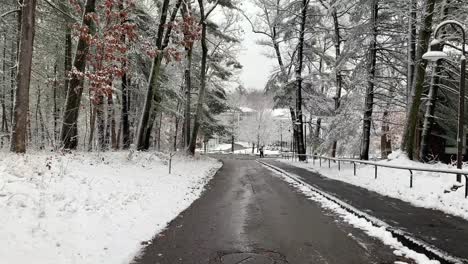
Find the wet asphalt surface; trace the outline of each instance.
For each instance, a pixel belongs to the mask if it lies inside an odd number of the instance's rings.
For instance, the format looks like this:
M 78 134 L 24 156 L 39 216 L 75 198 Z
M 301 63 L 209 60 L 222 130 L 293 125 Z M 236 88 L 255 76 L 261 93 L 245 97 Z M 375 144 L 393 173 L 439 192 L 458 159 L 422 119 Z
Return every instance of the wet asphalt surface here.
M 463 263 L 468 263 L 468 221 L 460 217 L 446 214 L 442 211 L 429 209 L 415 206 L 407 202 L 379 194 L 361 187 L 353 185 L 340 181 L 327 178 L 311 171 L 274 160 L 266 160 L 267 163 L 278 167 L 286 171 L 300 176 L 302 180 L 334 196 L 358 209 L 387 223 L 393 227 L 411 234 L 411 236 L 434 246 L 450 254 L 463 260 Z M 418 178 L 415 176 L 415 184 L 418 184 Z
M 307 199 L 304 195 L 299 193 L 269 170 L 250 158 L 223 156 L 222 160 L 224 165 L 209 183 L 204 194 L 185 211 L 172 221 L 166 229 L 147 244 L 139 256 L 132 262 L 138 264 L 174 264 L 178 263 L 197 264 L 237 263 L 241 264 L 282 264 L 291 263 L 298 264 L 321 263 L 393 263 L 397 261 L 408 261 L 395 256 L 392 249 L 384 245 L 379 241 L 344 223 L 332 212 L 323 209 L 316 203 Z

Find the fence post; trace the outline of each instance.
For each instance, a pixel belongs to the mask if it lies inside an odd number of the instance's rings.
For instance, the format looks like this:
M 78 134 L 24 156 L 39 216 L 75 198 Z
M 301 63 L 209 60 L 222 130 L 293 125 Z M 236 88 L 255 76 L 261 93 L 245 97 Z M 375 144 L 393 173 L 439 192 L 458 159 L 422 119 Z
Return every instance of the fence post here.
M 375 179 L 377 179 L 377 165 L 375 165 Z
M 315 167 L 315 156 L 313 156 L 312 160 L 313 158 L 313 164 Z
M 320 168 L 322 165 L 322 161 L 321 163 L 322 160 L 320 156 L 319 158 Z
M 328 159 L 328 165 L 330 169 L 331 167 L 331 161 L 332 160 Z
M 357 163 L 353 162 L 354 168 L 354 176 L 356 176 L 356 164 Z
M 340 171 L 341 170 L 340 161 L 339 159 L 338 161 L 338 170 Z
M 464 177 L 465 175 L 465 198 L 467 198 L 468 196 L 468 175 L 465 174 Z
M 411 169 L 409 169 L 410 173 L 410 188 L 413 188 L 413 173 Z

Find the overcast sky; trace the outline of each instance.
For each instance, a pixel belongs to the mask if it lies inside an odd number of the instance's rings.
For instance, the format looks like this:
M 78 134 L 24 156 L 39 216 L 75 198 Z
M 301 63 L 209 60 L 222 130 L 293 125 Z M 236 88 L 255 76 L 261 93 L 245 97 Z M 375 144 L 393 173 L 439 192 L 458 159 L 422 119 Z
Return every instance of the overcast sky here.
M 245 33 L 244 39 L 242 42 L 243 51 L 239 54 L 239 62 L 243 65 L 243 69 L 240 78 L 241 81 L 246 88 L 253 89 L 264 89 L 266 83 L 271 73 L 275 66 L 275 62 L 271 59 L 266 57 L 264 53 L 271 53 L 271 50 L 265 50 L 266 48 L 256 44 L 256 40 L 261 39 L 260 35 L 253 33 L 249 22 L 243 17 L 242 23 Z M 243 3 L 244 7 L 243 10 L 249 10 L 249 14 L 254 14 L 255 10 L 250 0 Z

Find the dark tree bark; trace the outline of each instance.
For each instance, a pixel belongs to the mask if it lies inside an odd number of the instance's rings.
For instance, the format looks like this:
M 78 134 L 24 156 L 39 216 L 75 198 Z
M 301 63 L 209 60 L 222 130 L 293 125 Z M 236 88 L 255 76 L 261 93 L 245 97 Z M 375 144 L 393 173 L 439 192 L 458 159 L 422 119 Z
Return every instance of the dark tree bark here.
M 365 107 L 364 111 L 363 126 L 363 133 L 361 147 L 361 152 L 360 159 L 368 161 L 369 157 L 370 135 L 372 119 L 374 100 L 374 85 L 375 87 L 376 62 L 378 27 L 378 20 L 379 0 L 372 0 L 371 7 L 371 22 L 370 20 L 372 34 L 371 37 L 371 42 L 369 46 L 368 71 L 368 80 L 366 92 Z
M 201 46 L 202 46 L 201 72 L 200 80 L 201 80 L 198 97 L 196 112 L 194 118 L 194 122 L 192 134 L 190 141 L 188 150 L 188 154 L 193 155 L 195 154 L 196 145 L 198 134 L 201 124 L 201 118 L 205 96 L 206 84 L 206 68 L 208 51 L 207 40 L 206 41 L 207 33 L 207 23 L 206 21 L 203 0 L 198 0 L 200 11 L 200 22 L 202 26 Z
M 54 145 L 56 141 L 58 133 L 58 123 L 59 113 L 59 109 L 57 105 L 58 80 L 57 79 L 57 58 L 54 65 L 54 72 L 53 91 L 53 127 Z
M 96 110 L 97 129 L 98 145 L 98 150 L 106 150 L 107 146 L 106 141 L 106 134 L 105 136 L 106 131 L 106 127 L 104 109 L 104 96 L 100 95 L 95 106 Z
M 412 0 L 409 4 L 410 10 L 410 14 L 408 23 L 409 27 L 408 34 L 408 62 L 407 85 L 407 97 L 408 107 L 410 104 L 411 96 L 410 96 L 413 85 L 413 81 L 415 69 L 416 45 L 416 41 L 417 29 L 416 25 L 417 21 L 417 0 Z
M 340 107 L 341 100 L 342 86 L 342 79 L 340 65 L 339 61 L 341 56 L 341 40 L 340 27 L 336 7 L 333 7 L 332 15 L 334 24 L 335 42 L 334 40 L 335 48 L 335 69 L 336 89 L 336 93 L 334 97 L 335 103 L 335 114 L 337 114 Z M 334 140 L 332 146 L 332 157 L 336 157 L 337 147 L 337 140 Z
M 61 135 L 62 147 L 65 149 L 76 149 L 78 145 L 78 132 L 77 125 L 83 89 L 84 79 L 72 74 L 68 89 L 64 113 Z M 86 67 L 86 58 L 89 52 L 89 46 L 86 40 L 80 38 L 78 42 L 77 48 L 73 65 L 79 72 L 84 72 Z M 90 32 L 94 31 L 93 27 L 93 23 L 91 19 L 87 18 L 87 14 L 95 12 L 96 0 L 87 0 L 84 11 L 82 22 L 83 25 L 89 28 Z
M 191 95 L 192 91 L 191 86 L 191 75 L 192 63 L 193 45 L 190 41 L 191 36 L 187 34 L 190 32 L 184 32 L 184 37 L 188 46 L 185 47 L 186 58 L 186 62 L 184 75 L 185 85 L 185 96 L 184 121 L 183 133 L 184 135 L 184 147 L 188 148 L 190 140 L 191 134 Z M 182 5 L 182 12 L 184 19 L 191 15 L 191 7 L 190 2 L 186 2 L 188 3 Z
M 167 27 L 166 33 L 165 30 L 170 0 L 164 0 L 161 12 L 160 23 L 158 28 L 158 32 L 156 40 L 156 46 L 159 52 L 153 61 L 152 68 L 148 84 L 147 94 L 146 94 L 144 107 L 137 135 L 137 150 L 148 150 L 150 146 L 150 138 L 156 116 L 157 116 L 159 104 L 162 99 L 160 92 L 160 77 L 162 66 L 163 52 L 169 43 L 172 27 Z M 178 0 L 171 16 L 170 23 L 174 21 L 182 0 Z
M 8 125 L 8 121 L 6 109 L 6 99 L 7 87 L 6 74 L 7 76 L 6 67 L 6 55 L 7 45 L 6 34 L 3 34 L 3 51 L 2 72 L 2 84 L 1 105 L 2 115 L 1 120 L 2 124 L 1 125 L 1 132 L 8 133 L 9 131 Z M 3 139 L 4 135 L 0 135 L 1 138 L 2 136 L 2 147 L 3 145 Z
M 303 123 L 302 102 L 302 82 L 303 56 L 304 42 L 305 28 L 307 12 L 307 0 L 302 0 L 302 8 L 299 39 L 297 55 L 297 63 L 295 71 L 296 77 L 296 119 L 294 125 L 296 127 L 297 135 L 297 151 L 299 155 L 299 161 L 306 161 L 306 151 L 304 143 Z
M 122 132 L 119 136 L 119 138 L 122 133 L 122 142 L 123 142 L 122 146 L 124 150 L 129 149 L 131 144 L 130 131 L 129 112 L 129 108 L 130 100 L 128 86 L 128 78 L 126 73 L 124 73 L 121 79 L 121 84 L 122 98 L 121 105 L 122 103 L 121 116 L 121 126 Z M 122 10 L 124 9 L 124 0 L 119 5 L 119 9 Z M 126 37 L 122 35 L 122 42 L 125 43 L 126 41 Z M 127 62 L 123 62 L 123 67 L 125 68 Z M 120 143 L 120 140 L 117 141 Z
M 428 100 L 426 105 L 426 109 L 424 117 L 423 126 L 421 135 L 420 150 L 419 157 L 422 161 L 426 162 L 430 160 L 429 154 L 430 150 L 429 145 L 429 139 L 432 132 L 434 121 L 434 117 L 436 106 L 439 87 L 440 81 L 440 75 L 443 69 L 441 60 L 438 60 L 432 74 L 430 88 L 429 87 Z M 443 4 L 442 9 L 442 21 L 447 20 L 449 11 L 448 6 L 450 1 L 446 0 Z M 445 46 L 441 43 L 434 47 L 430 47 L 434 50 L 438 50 L 442 51 Z M 446 33 L 444 29 L 443 35 Z
M 67 24 L 66 28 L 65 39 L 65 50 L 64 71 L 64 88 L 63 93 L 65 98 L 69 89 L 70 80 L 69 75 L 72 68 L 72 35 L 70 27 Z
M 417 154 L 415 151 L 416 147 L 415 143 L 420 108 L 427 63 L 426 61 L 422 59 L 422 55 L 427 51 L 432 30 L 433 12 L 434 12 L 435 0 L 427 0 L 425 4 L 425 8 L 423 24 L 421 26 L 419 33 L 417 49 L 415 74 L 414 77 L 411 97 L 409 111 L 406 122 L 402 144 L 402 149 L 406 151 L 410 159 L 415 159 Z
M 15 111 L 12 129 L 11 150 L 18 153 L 25 153 L 26 151 L 28 118 L 29 110 L 29 95 L 31 72 L 33 49 L 35 29 L 35 12 L 37 1 L 35 0 L 29 0 L 22 4 L 21 33 L 21 37 L 19 53 L 17 81 L 18 85 L 17 90 L 17 97 L 15 101 Z

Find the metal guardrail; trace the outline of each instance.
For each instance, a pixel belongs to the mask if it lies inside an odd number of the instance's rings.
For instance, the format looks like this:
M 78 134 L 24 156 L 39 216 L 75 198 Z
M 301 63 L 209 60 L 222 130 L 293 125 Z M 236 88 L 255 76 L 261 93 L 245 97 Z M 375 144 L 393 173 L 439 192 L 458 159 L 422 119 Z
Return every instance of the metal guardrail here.
M 331 168 L 331 161 L 336 162 L 338 166 L 338 170 L 341 170 L 341 163 L 350 162 L 348 163 L 353 164 L 353 170 L 354 176 L 356 176 L 357 164 L 362 164 L 367 165 L 374 166 L 374 176 L 376 180 L 378 177 L 378 167 L 383 167 L 402 170 L 408 170 L 410 173 L 410 188 L 413 188 L 414 183 L 413 180 L 413 171 L 434 172 L 439 173 L 459 175 L 463 175 L 465 178 L 465 198 L 468 198 L 468 171 L 460 169 L 434 169 L 419 167 L 415 167 L 394 165 L 378 163 L 379 162 L 368 161 L 346 158 L 335 158 L 327 157 L 316 155 L 292 154 L 292 155 L 287 154 L 287 155 L 281 154 L 282 158 L 287 158 L 293 160 L 297 160 L 299 156 L 306 156 L 306 159 L 311 157 L 314 165 L 317 159 L 318 159 L 320 167 L 322 166 L 322 160 L 328 161 L 328 167 Z

